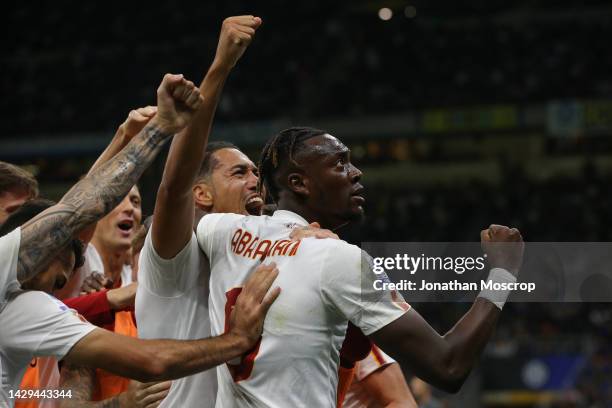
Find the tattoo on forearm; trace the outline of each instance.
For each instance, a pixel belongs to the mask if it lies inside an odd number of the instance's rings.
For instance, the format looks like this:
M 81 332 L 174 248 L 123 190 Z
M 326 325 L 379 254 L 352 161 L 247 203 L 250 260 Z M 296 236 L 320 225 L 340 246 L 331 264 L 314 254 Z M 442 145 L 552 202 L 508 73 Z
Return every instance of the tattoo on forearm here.
M 61 400 L 60 408 L 121 408 L 119 396 L 114 397 L 103 401 L 91 401 L 94 390 L 96 374 L 95 369 L 86 367 L 73 365 L 69 363 L 64 363 L 61 372 L 60 386 L 66 390 L 72 390 L 71 398 Z
M 22 228 L 17 271 L 18 281 L 24 281 L 34 276 L 45 268 L 61 249 L 69 243 L 74 234 L 101 218 L 117 206 L 157 155 L 169 135 L 164 133 L 153 124 L 148 124 L 138 136 L 111 160 L 105 163 L 71 188 L 58 204 L 50 208 L 25 224 Z

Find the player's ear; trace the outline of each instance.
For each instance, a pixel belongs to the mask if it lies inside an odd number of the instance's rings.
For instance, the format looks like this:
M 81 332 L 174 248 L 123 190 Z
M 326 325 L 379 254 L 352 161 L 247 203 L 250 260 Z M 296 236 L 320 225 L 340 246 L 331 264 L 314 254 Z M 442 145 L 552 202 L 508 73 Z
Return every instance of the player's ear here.
M 205 183 L 196 183 L 193 188 L 193 192 L 196 205 L 206 211 L 210 211 L 214 204 L 214 197 L 212 193 L 211 189 L 209 185 Z
M 295 172 L 291 173 L 287 177 L 287 183 L 290 190 L 297 194 L 301 196 L 307 196 L 310 194 L 309 187 L 309 182 L 307 178 L 304 174 Z

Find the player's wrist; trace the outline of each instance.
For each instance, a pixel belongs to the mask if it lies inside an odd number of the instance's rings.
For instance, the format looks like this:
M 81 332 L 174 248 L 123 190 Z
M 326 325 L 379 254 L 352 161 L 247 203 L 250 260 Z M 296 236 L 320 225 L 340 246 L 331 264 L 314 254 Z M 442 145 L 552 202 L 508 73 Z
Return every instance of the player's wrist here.
M 505 269 L 497 267 L 493 267 L 490 271 L 489 275 L 486 281 L 491 284 L 482 289 L 478 296 L 479 297 L 486 299 L 493 303 L 496 307 L 502 310 L 505 303 L 510 294 L 511 290 L 509 286 L 517 282 L 516 275 Z
M 236 350 L 237 355 L 241 355 L 247 352 L 255 344 L 247 335 L 239 333 L 234 330 L 231 330 L 222 336 L 228 344 L 232 350 Z
M 161 137 L 165 139 L 166 138 L 171 137 L 180 130 L 176 125 L 160 117 L 160 115 L 157 115 L 146 125 L 144 131 L 148 130 Z

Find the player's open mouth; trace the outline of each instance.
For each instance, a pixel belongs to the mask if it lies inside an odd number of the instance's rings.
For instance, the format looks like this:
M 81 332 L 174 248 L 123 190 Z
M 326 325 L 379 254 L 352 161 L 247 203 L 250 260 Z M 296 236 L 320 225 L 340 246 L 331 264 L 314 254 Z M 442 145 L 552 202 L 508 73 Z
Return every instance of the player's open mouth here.
M 253 194 L 247 198 L 245 205 L 245 207 L 248 213 L 254 215 L 259 215 L 262 207 L 264 203 L 263 200 L 260 195 L 256 194 Z
M 126 219 L 121 221 L 117 224 L 117 225 L 123 236 L 129 236 L 131 233 L 134 225 L 134 221 L 130 219 Z

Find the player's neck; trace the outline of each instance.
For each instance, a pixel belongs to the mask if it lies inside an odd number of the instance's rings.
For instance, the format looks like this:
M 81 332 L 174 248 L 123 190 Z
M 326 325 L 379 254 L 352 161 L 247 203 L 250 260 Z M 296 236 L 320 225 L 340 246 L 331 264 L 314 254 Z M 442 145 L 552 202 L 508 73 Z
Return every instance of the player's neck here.
M 281 198 L 278 203 L 278 210 L 284 210 L 293 212 L 299 215 L 305 219 L 308 223 L 317 222 L 320 224 L 321 228 L 333 230 L 335 228 L 341 225 L 341 224 L 330 219 L 324 215 L 300 203 L 298 203 L 292 200 L 285 200 Z
M 101 258 L 104 268 L 104 272 L 105 276 L 114 280 L 115 281 L 120 278 L 127 255 L 126 251 L 115 251 L 93 238 L 91 242 L 93 244 Z

